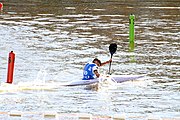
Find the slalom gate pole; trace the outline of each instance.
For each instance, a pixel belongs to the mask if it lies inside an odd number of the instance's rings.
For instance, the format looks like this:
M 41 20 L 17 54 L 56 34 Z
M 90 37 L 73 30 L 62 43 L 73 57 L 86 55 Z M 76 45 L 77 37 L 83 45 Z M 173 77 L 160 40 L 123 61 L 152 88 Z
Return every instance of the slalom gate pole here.
M 8 83 L 12 84 L 13 80 L 14 67 L 15 59 L 15 55 L 12 50 L 9 54 L 8 62 L 8 66 L 7 79 L 7 83 Z
M 134 23 L 135 15 L 131 14 L 129 17 L 129 42 L 134 42 Z
M 134 49 L 134 42 L 135 38 L 134 31 L 134 23 L 135 15 L 131 14 L 129 17 L 129 47 L 130 51 L 133 51 Z
M 3 3 L 0 2 L 0 10 L 3 10 Z

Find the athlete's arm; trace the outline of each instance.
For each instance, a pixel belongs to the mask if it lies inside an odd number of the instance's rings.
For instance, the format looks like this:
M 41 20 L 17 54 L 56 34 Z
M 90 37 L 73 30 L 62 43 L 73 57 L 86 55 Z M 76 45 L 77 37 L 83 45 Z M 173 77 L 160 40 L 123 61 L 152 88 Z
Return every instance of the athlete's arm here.
M 101 67 L 102 66 L 111 62 L 112 62 L 112 59 L 109 60 L 105 62 L 101 63 Z

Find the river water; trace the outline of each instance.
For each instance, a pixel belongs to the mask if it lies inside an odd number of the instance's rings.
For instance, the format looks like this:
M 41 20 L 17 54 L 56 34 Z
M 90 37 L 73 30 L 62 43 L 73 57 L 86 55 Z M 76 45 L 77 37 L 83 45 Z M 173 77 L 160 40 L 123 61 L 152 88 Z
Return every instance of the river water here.
M 24 111 L 56 111 L 60 113 L 89 113 L 95 115 L 105 115 L 124 114 L 127 119 L 144 119 L 150 116 L 155 116 L 167 118 L 173 118 L 180 117 L 180 23 L 180 0 L 148 0 L 146 1 L 140 0 L 46 0 L 3 0 L 4 6 L 0 14 L 0 79 L 2 84 L 6 79 L 8 53 L 13 50 L 16 55 L 14 78 L 14 84 L 21 82 L 33 82 L 58 83 L 81 79 L 83 66 L 94 58 L 97 57 L 103 61 L 109 60 L 110 56 L 108 48 L 110 43 L 116 43 L 118 46 L 117 52 L 113 55 L 113 60 L 111 70 L 114 75 L 125 74 L 147 74 L 146 78 L 142 80 L 126 82 L 121 84 L 115 85 L 115 88 L 97 90 L 87 89 L 87 86 L 67 87 L 61 87 L 50 90 L 27 90 L 12 92 L 0 92 L 0 111 L 9 111 L 13 110 Z M 135 14 L 135 49 L 129 50 L 129 14 Z M 108 72 L 109 65 L 101 67 L 101 72 Z

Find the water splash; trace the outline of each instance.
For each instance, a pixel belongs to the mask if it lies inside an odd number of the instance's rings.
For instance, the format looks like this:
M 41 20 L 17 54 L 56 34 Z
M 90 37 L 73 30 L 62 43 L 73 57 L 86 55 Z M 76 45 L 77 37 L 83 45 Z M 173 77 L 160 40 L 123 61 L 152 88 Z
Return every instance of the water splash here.
M 117 87 L 117 83 L 113 78 L 105 76 L 101 76 L 99 79 L 99 82 L 88 86 L 87 86 L 86 90 L 87 89 L 98 91 L 105 92 L 111 89 L 116 89 Z
M 98 90 L 102 91 L 106 91 L 110 89 L 115 89 L 117 84 L 117 83 L 114 79 L 110 77 L 102 76 L 100 79 L 99 77 Z
M 34 80 L 34 84 L 45 84 L 45 80 L 47 73 L 47 71 L 43 68 L 42 70 L 41 68 L 37 75 L 36 79 Z

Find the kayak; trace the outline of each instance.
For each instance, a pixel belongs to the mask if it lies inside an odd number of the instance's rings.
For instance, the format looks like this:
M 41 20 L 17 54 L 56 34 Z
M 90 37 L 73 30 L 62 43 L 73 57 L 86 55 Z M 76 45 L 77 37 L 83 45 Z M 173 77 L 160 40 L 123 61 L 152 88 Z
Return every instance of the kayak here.
M 96 83 L 98 83 L 103 80 L 110 80 L 116 83 L 120 83 L 132 80 L 136 80 L 137 79 L 142 78 L 146 75 L 106 75 L 108 76 L 104 76 L 96 79 L 88 80 L 77 80 L 69 82 L 64 84 L 64 86 L 75 86 L 84 85 L 88 85 Z

